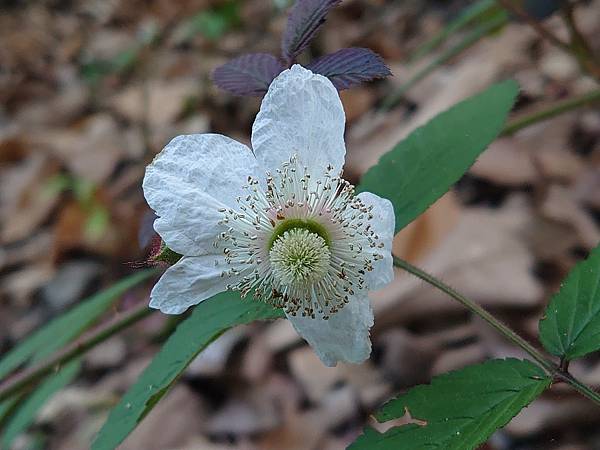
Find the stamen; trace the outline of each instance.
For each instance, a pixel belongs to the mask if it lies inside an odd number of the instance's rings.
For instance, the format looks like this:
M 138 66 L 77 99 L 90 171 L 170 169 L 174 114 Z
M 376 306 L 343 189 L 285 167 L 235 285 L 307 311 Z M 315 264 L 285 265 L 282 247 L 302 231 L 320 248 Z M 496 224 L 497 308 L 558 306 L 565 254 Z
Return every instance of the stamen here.
M 298 158 L 294 156 L 273 174 L 267 173 L 263 184 L 250 175 L 243 189 L 247 192 L 237 198 L 238 208 L 221 208 L 222 218 L 219 222 L 226 229 L 215 239 L 214 246 L 222 250 L 227 267 L 220 275 L 233 279 L 230 288 L 240 291 L 243 297 L 252 292 L 253 297 L 285 309 L 288 314 L 327 319 L 340 310 L 349 302 L 349 297 L 366 288 L 364 275 L 373 270 L 373 263 L 384 257 L 378 251 L 385 247 L 372 228 L 372 206 L 366 207 L 354 193 L 354 186 L 333 173 L 334 168 L 329 164 L 322 179 L 314 179 L 306 167 L 299 166 Z

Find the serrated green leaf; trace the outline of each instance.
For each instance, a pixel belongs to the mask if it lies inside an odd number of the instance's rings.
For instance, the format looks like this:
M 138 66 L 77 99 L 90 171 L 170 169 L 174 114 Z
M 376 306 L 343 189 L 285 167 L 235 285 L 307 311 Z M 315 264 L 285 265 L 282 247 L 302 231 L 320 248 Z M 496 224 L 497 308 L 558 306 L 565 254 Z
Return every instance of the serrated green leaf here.
M 224 292 L 197 305 L 189 318 L 184 321 L 169 338 L 160 351 L 135 383 L 112 411 L 93 444 L 92 450 L 111 450 L 117 447 L 149 412 L 164 395 L 197 354 L 222 333 L 233 326 L 259 320 L 275 319 L 283 316 L 282 312 L 263 303 L 250 300 L 241 300 L 236 292 Z
M 493 432 L 503 426 L 523 408 L 536 398 L 550 385 L 551 381 L 539 367 L 527 361 L 512 359 L 490 361 L 445 374 L 433 379 L 430 385 L 417 386 L 405 394 L 387 403 L 375 417 L 380 423 L 402 417 L 411 418 L 413 423 L 393 428 L 384 433 L 380 433 L 370 427 L 350 446 L 348 450 L 420 450 L 431 448 L 450 450 L 462 450 L 473 449 L 487 440 Z
M 569 360 L 580 357 L 600 349 L 600 245 L 590 253 L 588 258 L 575 266 L 561 285 L 559 292 L 554 295 L 539 325 L 540 331 L 540 338 L 546 350 L 553 354 Z
M 45 403 L 55 394 L 71 382 L 77 375 L 81 366 L 80 360 L 75 360 L 60 369 L 49 377 L 39 386 L 21 403 L 4 428 L 1 440 L 2 448 L 9 448 L 16 437 L 24 431 L 35 419 L 38 412 Z
M 63 315 L 56 318 L 33 334 L 6 354 L 0 361 L 0 378 L 4 377 L 21 365 L 29 360 L 38 361 L 48 356 L 76 338 L 102 314 L 124 293 L 131 288 L 152 276 L 157 271 L 151 270 L 142 271 L 127 277 L 109 288 L 96 294 L 82 302 Z
M 518 84 L 510 80 L 495 85 L 440 114 L 425 125 L 412 132 L 409 136 L 380 158 L 378 163 L 366 172 L 357 188 L 358 192 L 368 191 L 389 199 L 393 203 L 396 220 L 396 232 L 413 220 L 442 195 L 463 175 L 474 162 L 477 157 L 499 134 L 518 93 Z

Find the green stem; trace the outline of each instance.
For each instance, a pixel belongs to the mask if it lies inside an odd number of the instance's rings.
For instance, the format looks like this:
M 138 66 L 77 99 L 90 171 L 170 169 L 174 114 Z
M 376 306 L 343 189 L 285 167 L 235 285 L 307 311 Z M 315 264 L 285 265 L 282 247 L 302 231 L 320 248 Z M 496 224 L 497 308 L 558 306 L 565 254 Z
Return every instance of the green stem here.
M 501 133 L 503 135 L 511 135 L 522 129 L 534 124 L 544 121 L 566 112 L 600 101 L 600 88 L 582 95 L 556 102 L 547 108 L 515 119 L 509 122 Z
M 560 371 L 554 375 L 556 378 L 569 384 L 570 385 L 584 396 L 590 400 L 600 405 L 600 394 L 595 391 L 580 381 L 573 377 L 570 373 Z
M 394 257 L 394 265 L 403 269 L 445 293 L 452 298 L 456 300 L 470 311 L 478 316 L 485 321 L 509 340 L 529 354 L 537 363 L 556 379 L 566 382 L 583 395 L 600 406 L 600 395 L 587 386 L 576 379 L 570 374 L 559 367 L 552 361 L 547 356 L 524 339 L 509 327 L 488 312 L 479 305 L 428 273 L 400 258 Z
M 434 277 L 415 266 L 399 258 L 394 257 L 394 264 L 399 267 L 405 270 L 442 291 L 459 302 L 473 313 L 480 317 L 502 334 L 509 340 L 524 350 L 543 367 L 550 371 L 554 369 L 554 365 L 538 350 L 503 323 L 477 304 Z
M 137 322 L 145 318 L 156 310 L 149 309 L 145 303 L 122 314 L 107 324 L 100 327 L 93 332 L 70 346 L 64 350 L 15 376 L 4 383 L 0 387 L 0 402 L 5 400 L 33 384 L 59 367 L 82 355 L 90 349 L 103 342 L 124 329 Z

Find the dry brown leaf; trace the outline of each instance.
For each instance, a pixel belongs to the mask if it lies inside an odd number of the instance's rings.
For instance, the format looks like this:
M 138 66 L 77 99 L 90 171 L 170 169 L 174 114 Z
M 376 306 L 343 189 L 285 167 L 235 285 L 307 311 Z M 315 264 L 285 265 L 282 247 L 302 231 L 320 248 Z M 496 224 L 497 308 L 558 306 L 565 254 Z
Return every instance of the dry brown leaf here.
M 49 149 L 52 154 L 62 161 L 65 166 L 69 168 L 73 175 L 87 181 L 99 184 L 107 180 L 114 170 L 118 162 L 127 155 L 127 142 L 124 138 L 115 120 L 110 115 L 99 113 L 86 118 L 76 126 L 64 129 L 39 130 L 31 138 L 33 143 L 40 147 Z
M 58 172 L 58 166 L 44 155 L 36 154 L 25 159 L 21 164 L 2 170 L 2 188 L 0 192 L 0 241 L 7 243 L 27 238 L 43 223 L 59 201 L 60 193 L 49 190 L 48 185 L 53 176 Z
M 487 306 L 526 308 L 538 304 L 542 295 L 541 286 L 532 274 L 534 257 L 524 244 L 523 234 L 527 227 L 531 212 L 522 198 L 515 197 L 513 201 L 500 210 L 477 208 L 465 210 L 456 227 L 438 247 L 420 261 L 420 265 L 429 272 L 439 277 L 465 295 Z M 445 312 L 462 310 L 461 306 L 441 292 L 423 284 L 414 277 L 398 276 L 393 282 L 381 291 L 373 295 L 376 314 L 376 327 L 383 327 L 391 323 L 405 323 L 418 317 L 430 316 L 433 310 L 441 316 Z

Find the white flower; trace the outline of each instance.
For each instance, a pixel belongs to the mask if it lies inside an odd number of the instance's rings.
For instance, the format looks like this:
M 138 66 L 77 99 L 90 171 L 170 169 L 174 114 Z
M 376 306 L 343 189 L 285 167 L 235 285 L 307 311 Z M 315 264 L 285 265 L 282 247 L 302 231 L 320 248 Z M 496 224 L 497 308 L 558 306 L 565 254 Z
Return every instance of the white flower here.
M 367 291 L 381 288 L 393 279 L 391 248 L 394 226 L 392 203 L 369 193 L 354 194 L 354 187 L 340 177 L 345 155 L 344 133 L 345 115 L 337 91 L 328 79 L 296 65 L 282 73 L 272 82 L 252 128 L 252 150 L 225 136 L 210 134 L 179 136 L 172 140 L 147 168 L 143 184 L 145 197 L 158 216 L 154 226 L 169 248 L 183 255 L 182 259 L 167 270 L 152 291 L 150 306 L 170 314 L 178 314 L 224 290 L 232 289 L 283 308 L 295 328 L 312 346 L 325 364 L 334 366 L 337 361 L 362 362 L 370 355 L 369 329 L 374 322 Z

